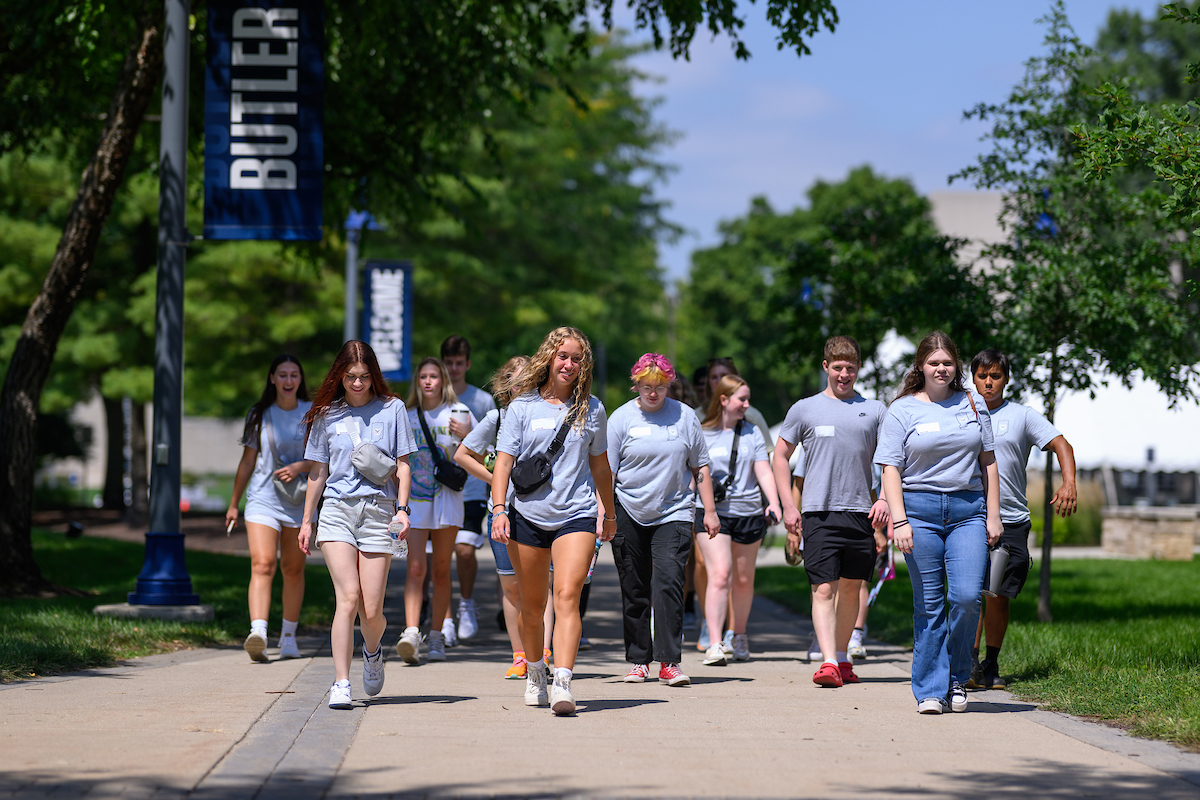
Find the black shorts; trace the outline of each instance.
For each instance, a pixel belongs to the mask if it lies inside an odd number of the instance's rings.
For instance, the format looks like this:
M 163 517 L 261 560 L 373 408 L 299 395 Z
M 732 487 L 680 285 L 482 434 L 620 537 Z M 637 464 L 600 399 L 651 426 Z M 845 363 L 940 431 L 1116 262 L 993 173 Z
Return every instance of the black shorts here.
M 767 531 L 766 518 L 761 513 L 746 517 L 733 517 L 719 516 L 720 524 L 720 533 L 731 536 L 733 543 L 748 545 L 756 543 L 763 539 Z M 697 508 L 695 516 L 694 533 L 707 535 L 704 526 L 704 512 L 702 508 Z
M 1003 523 L 1003 533 L 998 544 L 1007 547 L 1009 555 L 1002 584 L 998 595 L 1014 600 L 1018 596 L 1026 582 L 1031 566 L 1031 559 L 1028 547 L 1028 538 L 1032 525 L 1031 520 L 1013 525 Z
M 873 535 L 873 528 L 866 513 L 849 511 L 827 511 L 802 513 L 802 536 L 804 563 L 810 584 L 814 586 L 835 581 L 841 578 L 860 580 L 870 580 L 876 562 L 876 547 Z
M 509 513 L 510 523 L 510 538 L 519 543 L 543 549 L 549 549 L 555 539 L 565 534 L 586 531 L 595 535 L 597 519 L 595 515 L 580 517 L 570 520 L 560 527 L 552 530 L 543 529 L 522 517 L 511 505 Z
M 483 523 L 487 516 L 487 501 L 464 501 L 464 521 L 462 525 L 462 530 L 468 530 L 477 534 L 484 534 Z

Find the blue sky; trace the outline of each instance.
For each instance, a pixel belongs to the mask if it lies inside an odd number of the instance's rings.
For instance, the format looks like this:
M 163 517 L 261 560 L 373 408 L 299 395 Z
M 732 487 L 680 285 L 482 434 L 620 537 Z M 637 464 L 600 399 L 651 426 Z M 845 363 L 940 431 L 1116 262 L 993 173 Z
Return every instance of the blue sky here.
M 747 62 L 737 62 L 726 38 L 711 39 L 705 31 L 692 45 L 691 61 L 673 61 L 667 52 L 639 56 L 636 66 L 662 81 L 643 83 L 643 95 L 663 98 L 655 117 L 683 137 L 660 155 L 678 168 L 657 194 L 671 203 L 668 216 L 690 232 L 676 244 L 661 246 L 661 260 L 671 281 L 686 276 L 691 250 L 715 243 L 717 222 L 743 214 L 754 195 L 765 195 L 778 211 L 804 204 L 804 192 L 816 179 L 839 180 L 854 166 L 867 163 L 889 177 L 908 177 L 921 192 L 971 188 L 960 181 L 948 188 L 947 176 L 970 164 L 985 147 L 978 141 L 984 127 L 962 119 L 962 111 L 980 102 L 1001 102 L 1023 74 L 1023 62 L 1043 51 L 1044 28 L 1035 22 L 1051 8 L 1048 0 L 1008 0 L 1004 3 L 933 0 L 843 0 L 837 4 L 841 22 L 834 34 L 823 32 L 811 41 L 812 55 L 798 58 L 793 51 L 776 51 L 774 29 L 765 21 L 765 3 L 746 4 L 747 22 L 743 37 L 754 56 Z M 1110 4 L 1101 0 L 1067 0 L 1067 14 L 1079 37 L 1091 45 L 1112 7 L 1134 8 L 1146 16 L 1155 14 L 1159 4 L 1144 1 Z M 628 14 L 617 16 L 617 24 L 631 28 Z

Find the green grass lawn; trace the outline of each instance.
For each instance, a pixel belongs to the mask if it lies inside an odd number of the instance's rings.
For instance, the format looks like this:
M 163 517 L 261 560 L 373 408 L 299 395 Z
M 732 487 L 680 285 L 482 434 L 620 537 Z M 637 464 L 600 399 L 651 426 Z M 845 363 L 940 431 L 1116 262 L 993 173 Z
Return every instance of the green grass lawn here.
M 1040 702 L 1045 708 L 1109 721 L 1139 736 L 1168 740 L 1193 749 L 1200 748 L 1200 562 L 1174 562 L 1061 559 L 1053 562 L 1053 624 L 1036 622 L 1037 566 L 1021 596 L 1012 603 L 1012 620 L 1001 656 L 1001 672 L 1010 678 L 1009 689 L 1019 696 Z M 899 563 L 897 579 L 885 585 L 868 619 L 871 637 L 911 647 L 911 590 L 905 566 Z M 789 567 L 771 567 L 758 570 L 757 592 L 802 613 L 810 613 L 807 581 L 802 570 Z
M 55 583 L 91 592 L 90 596 L 47 599 L 0 600 L 0 681 L 8 681 L 109 664 L 120 659 L 187 648 L 239 643 L 248 628 L 246 597 L 250 561 L 245 557 L 187 551 L 186 566 L 202 602 L 214 606 L 215 621 L 203 624 L 142 619 L 131 620 L 96 616 L 91 612 L 95 605 L 125 602 L 143 562 L 144 545 L 90 537 L 69 540 L 59 534 L 35 531 L 33 540 L 36 558 L 45 578 Z M 300 626 L 328 626 L 334 609 L 333 590 L 325 567 L 319 565 L 307 567 L 305 604 Z M 272 633 L 276 634 L 282 612 L 280 600 L 282 578 L 276 575 L 271 613 Z

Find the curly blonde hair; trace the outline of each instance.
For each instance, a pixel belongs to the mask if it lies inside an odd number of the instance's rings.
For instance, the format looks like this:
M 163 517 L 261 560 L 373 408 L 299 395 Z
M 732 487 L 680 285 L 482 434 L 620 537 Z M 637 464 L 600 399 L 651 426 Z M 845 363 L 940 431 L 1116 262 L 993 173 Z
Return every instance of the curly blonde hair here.
M 549 332 L 525 368 L 518 373 L 507 386 L 508 395 L 514 399 L 532 391 L 538 391 L 548 382 L 551 363 L 563 342 L 571 338 L 580 344 L 583 358 L 579 374 L 572 389 L 570 413 L 575 414 L 574 428 L 582 431 L 587 421 L 590 392 L 594 362 L 592 350 L 586 336 L 575 327 L 563 326 Z

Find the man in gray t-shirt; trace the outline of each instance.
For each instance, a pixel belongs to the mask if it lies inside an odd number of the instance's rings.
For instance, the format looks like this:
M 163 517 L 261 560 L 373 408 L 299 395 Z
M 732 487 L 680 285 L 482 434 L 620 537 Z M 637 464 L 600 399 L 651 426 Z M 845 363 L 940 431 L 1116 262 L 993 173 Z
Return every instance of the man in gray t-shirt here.
M 813 623 L 823 660 L 813 679 L 817 685 L 835 687 L 858 681 L 847 653 L 859 609 L 861 586 L 871 577 L 877 549 L 887 541 L 877 532 L 888 525 L 887 504 L 872 492 L 872 460 L 886 408 L 881 402 L 864 398 L 853 389 L 861 363 L 861 351 L 855 339 L 837 335 L 826 341 L 822 366 L 828 377 L 825 391 L 795 403 L 787 413 L 774 452 L 773 469 L 789 539 L 795 548 L 803 535 L 804 562 L 812 591 Z M 797 444 L 803 448 L 806 465 L 800 508 L 794 503 L 789 459 Z
M 1033 409 L 1004 400 L 1004 392 L 1010 377 L 1010 363 L 1007 355 L 990 348 L 976 355 L 970 366 L 975 387 L 986 403 L 991 419 L 1000 490 L 1000 515 L 1004 531 L 997 545 L 1009 551 L 1004 577 L 996 597 L 985 596 L 985 606 L 976 634 L 971 678 L 966 687 L 980 689 L 1005 688 L 1006 683 L 999 674 L 998 657 L 1009 624 L 1011 599 L 1016 598 L 1023 587 L 1032 563 L 1027 544 L 1032 525 L 1026 497 L 1026 470 L 1031 448 L 1055 451 L 1064 480 L 1051 501 L 1060 515 L 1067 516 L 1075 512 L 1077 505 L 1073 448 L 1056 428 Z M 979 659 L 980 642 L 986 632 L 987 646 L 984 660 Z

